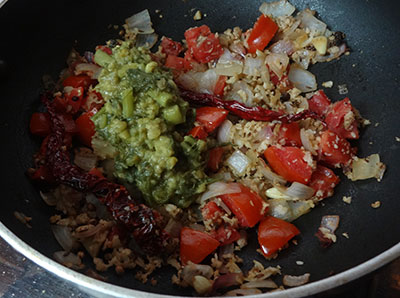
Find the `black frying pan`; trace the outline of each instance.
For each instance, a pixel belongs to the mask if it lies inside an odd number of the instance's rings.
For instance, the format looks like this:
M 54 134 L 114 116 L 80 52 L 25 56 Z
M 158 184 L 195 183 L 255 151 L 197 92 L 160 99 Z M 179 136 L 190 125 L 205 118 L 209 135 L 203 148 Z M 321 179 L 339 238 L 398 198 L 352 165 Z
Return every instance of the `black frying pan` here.
M 338 61 L 313 66 L 312 71 L 317 74 L 319 83 L 330 80 L 334 82 L 334 87 L 325 91 L 334 100 L 343 99 L 336 87 L 340 84 L 347 84 L 350 99 L 363 116 L 371 120 L 372 125 L 362 131 L 362 137 L 356 144 L 360 148 L 359 155 L 364 156 L 378 152 L 389 168 L 381 184 L 371 180 L 350 183 L 344 176 L 334 195 L 310 213 L 294 222 L 302 232 L 298 246 L 292 245 L 281 253 L 276 260 L 268 262 L 256 252 L 257 242 L 254 232 L 250 238 L 250 245 L 240 253 L 244 260 L 244 267 L 248 269 L 254 259 L 273 266 L 280 264 L 286 274 L 298 275 L 307 272 L 311 272 L 311 281 L 316 281 L 351 268 L 378 255 L 399 242 L 400 238 L 399 216 L 400 212 L 399 182 L 400 172 L 400 143 L 395 141 L 395 136 L 400 136 L 400 100 L 399 95 L 400 57 L 400 6 L 398 1 L 365 0 L 315 1 L 291 0 L 292 4 L 301 10 L 307 6 L 318 11 L 321 18 L 332 28 L 346 33 L 348 44 L 353 50 L 350 56 L 344 56 Z M 149 9 L 155 27 L 160 36 L 166 35 L 178 40 L 182 39 L 184 30 L 189 27 L 206 23 L 215 31 L 222 31 L 229 27 L 238 26 L 249 29 L 259 15 L 258 8 L 262 1 L 163 0 L 143 1 L 48 1 L 10 0 L 0 11 L 0 57 L 1 77 L 0 84 L 1 96 L 0 123 L 2 172 L 1 177 L 2 200 L 0 207 L 0 219 L 9 229 L 35 249 L 47 256 L 60 249 L 50 230 L 48 219 L 54 211 L 43 203 L 37 191 L 25 175 L 25 170 L 32 165 L 32 155 L 38 148 L 40 140 L 29 135 L 28 126 L 31 113 L 39 108 L 38 97 L 41 91 L 41 78 L 45 73 L 56 77 L 64 65 L 68 53 L 77 40 L 77 50 L 82 52 L 118 35 L 118 30 L 108 29 L 108 24 L 122 24 L 125 18 L 145 8 Z M 193 294 L 191 290 L 179 288 L 171 284 L 170 279 L 173 270 L 168 267 L 156 272 L 155 277 L 159 282 L 156 287 L 141 284 L 128 273 L 123 276 L 116 276 L 110 271 L 107 275 L 110 283 L 155 293 L 189 295 Z M 328 249 L 321 249 L 314 235 L 317 231 L 322 215 L 337 214 L 341 217 L 340 226 L 337 232 L 338 242 Z M 31 230 L 17 221 L 13 214 L 16 210 L 33 217 Z M 192 8 L 199 9 L 207 15 L 201 22 L 194 22 Z M 345 195 L 354 197 L 351 205 L 347 205 L 340 199 Z M 369 205 L 379 199 L 383 205 L 378 209 L 373 209 Z M 155 12 L 159 8 L 164 18 L 159 18 Z M 344 232 L 348 232 L 350 240 L 340 236 Z M 297 259 L 305 262 L 303 266 L 296 266 Z

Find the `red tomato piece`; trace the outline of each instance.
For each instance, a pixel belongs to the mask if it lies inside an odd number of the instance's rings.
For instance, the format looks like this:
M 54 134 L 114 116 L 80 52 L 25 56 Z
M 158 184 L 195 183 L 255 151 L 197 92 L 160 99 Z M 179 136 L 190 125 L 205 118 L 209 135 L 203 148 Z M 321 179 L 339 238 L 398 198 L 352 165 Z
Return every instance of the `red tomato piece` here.
M 211 236 L 203 232 L 184 227 L 181 231 L 180 236 L 180 256 L 182 264 L 185 265 L 190 261 L 196 264 L 200 263 L 202 261 L 219 246 L 219 242 Z
M 223 97 L 224 91 L 224 87 L 225 89 L 226 83 L 227 78 L 228 77 L 220 75 L 218 79 L 214 88 L 214 93 L 216 96 Z
M 292 146 L 301 147 L 302 145 L 301 139 L 300 136 L 300 128 L 298 123 L 297 122 L 294 122 L 290 123 L 285 123 L 281 124 L 281 125 L 278 137 L 278 142 L 282 145 L 288 145 Z
M 195 138 L 203 140 L 207 138 L 208 135 L 206 131 L 204 130 L 203 126 L 197 126 L 193 128 L 189 133 L 191 135 Z
M 100 50 L 104 52 L 109 55 L 112 55 L 112 50 L 107 46 L 102 45 L 98 45 L 96 48 L 96 50 Z
M 220 196 L 223 201 L 234 214 L 237 218 L 240 226 L 247 227 L 252 227 L 256 225 L 263 216 L 263 199 L 257 194 L 242 184 L 238 184 L 241 190 L 239 193 L 225 194 Z
M 188 48 L 191 53 L 198 62 L 203 63 L 207 63 L 212 61 L 220 57 L 223 53 L 223 49 L 219 42 L 218 38 L 211 32 L 209 27 L 205 25 L 201 25 L 203 26 L 191 28 L 186 31 L 184 35 L 187 42 Z
M 84 101 L 84 88 L 82 87 L 76 87 L 78 88 L 73 88 L 64 93 L 64 95 L 66 100 L 67 108 L 67 112 L 72 112 L 70 113 L 74 114 L 79 111 Z M 68 88 L 69 89 L 68 87 L 64 89 L 64 90 Z
M 226 118 L 229 112 L 224 109 L 215 107 L 201 107 L 196 110 L 196 121 L 197 121 L 204 127 L 206 132 L 209 133 L 215 130 Z
M 269 71 L 270 75 L 271 82 L 278 88 L 281 93 L 286 93 L 291 89 L 293 88 L 293 85 L 288 78 L 288 75 L 282 75 L 282 77 L 280 79 L 273 71 Z
M 335 175 L 333 171 L 328 168 L 324 167 L 325 166 L 318 165 L 315 171 L 313 172 L 309 186 L 315 189 L 317 197 L 321 199 L 328 197 L 333 195 L 333 189 L 340 181 L 339 177 Z
M 172 69 L 180 70 L 185 68 L 184 62 L 185 62 L 184 58 L 179 57 L 171 55 L 168 55 L 165 64 L 165 66 Z
M 218 171 L 224 152 L 225 151 L 223 147 L 215 147 L 209 151 L 209 157 L 208 161 L 207 166 L 210 170 L 214 172 Z
M 350 139 L 359 139 L 359 134 L 357 124 L 357 120 L 355 119 L 354 110 L 348 98 L 345 98 L 342 100 L 334 103 L 326 116 L 325 121 L 328 126 L 329 130 L 330 130 L 338 135 L 343 138 Z
M 325 115 L 329 108 L 331 104 L 330 100 L 322 90 L 319 90 L 314 94 L 312 98 L 308 100 L 309 108 L 310 110 L 314 112 L 320 116 L 325 116 Z
M 95 133 L 95 126 L 91 118 L 97 111 L 98 110 L 92 110 L 92 111 L 85 113 L 83 113 L 80 117 L 76 119 L 76 124 L 78 131 L 78 136 L 82 143 L 87 146 L 91 148 L 91 142 L 92 138 Z
M 101 94 L 101 93 L 98 92 L 94 90 L 92 90 L 88 92 L 86 97 L 84 98 L 82 106 L 82 109 L 88 112 L 94 109 L 99 110 L 104 104 L 104 100 Z
M 223 214 L 223 212 L 221 208 L 213 201 L 208 201 L 201 210 L 202 215 L 204 220 L 210 220 L 215 221 L 220 218 Z
M 65 132 L 68 133 L 74 134 L 79 131 L 74 120 L 70 114 L 60 114 L 56 116 L 58 116 L 63 124 L 65 129 Z
M 97 168 L 92 168 L 89 172 L 89 174 L 91 174 L 98 177 L 99 178 L 104 178 L 104 176 L 102 172 L 102 171 Z
M 37 181 L 37 182 L 41 182 L 54 183 L 55 181 L 55 179 L 50 170 L 47 166 L 43 165 L 42 165 L 31 175 L 31 179 Z
M 183 48 L 182 44 L 179 42 L 173 41 L 172 39 L 165 37 L 163 37 L 161 41 L 161 44 L 162 52 L 168 55 L 177 56 L 182 52 Z
M 214 238 L 220 242 L 222 246 L 230 244 L 240 239 L 240 234 L 236 229 L 231 226 L 221 226 L 215 231 Z
M 75 76 L 70 76 L 65 79 L 62 84 L 63 84 L 64 87 L 69 86 L 75 88 L 83 87 L 85 90 L 91 85 L 95 83 L 95 80 L 92 80 L 89 76 L 85 75 L 79 75 Z
M 277 24 L 273 20 L 267 16 L 261 15 L 256 22 L 251 32 L 247 41 L 248 47 L 248 52 L 254 53 L 258 50 L 262 51 L 268 44 L 277 32 L 278 28 Z
M 269 146 L 264 153 L 264 155 L 272 169 L 278 174 L 282 176 L 285 179 L 291 182 L 297 182 L 307 184 L 310 180 L 313 170 L 311 166 L 304 160 L 305 154 L 303 150 L 299 148 L 293 147 L 285 147 Z
M 263 219 L 260 223 L 258 230 L 258 241 L 263 253 L 266 257 L 270 257 L 285 245 L 292 238 L 300 233 L 296 226 L 290 223 L 280 219 L 270 216 L 266 217 L 268 218 Z
M 352 154 L 350 143 L 346 139 L 342 138 L 333 132 L 326 130 L 321 135 L 320 151 L 321 159 L 326 162 L 330 165 L 335 167 L 339 167 L 342 165 L 347 165 L 351 162 Z
M 50 115 L 47 113 L 39 113 L 37 112 L 32 114 L 30 122 L 30 131 L 32 134 L 40 136 L 45 137 L 51 132 L 51 124 Z

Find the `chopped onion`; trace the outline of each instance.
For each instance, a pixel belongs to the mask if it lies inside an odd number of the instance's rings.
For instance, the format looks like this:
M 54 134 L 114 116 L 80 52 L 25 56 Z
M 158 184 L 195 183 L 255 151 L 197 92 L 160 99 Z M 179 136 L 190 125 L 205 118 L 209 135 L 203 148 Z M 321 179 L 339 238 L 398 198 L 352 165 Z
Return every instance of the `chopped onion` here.
M 265 15 L 271 16 L 276 18 L 277 17 L 288 16 L 292 15 L 296 8 L 292 5 L 286 0 L 279 0 L 281 1 L 266 3 L 268 2 L 265 2 L 260 6 L 259 11 Z
M 102 69 L 102 68 L 95 64 L 89 63 L 80 63 L 76 65 L 75 70 L 75 75 L 78 75 L 83 73 L 89 76 L 93 79 L 98 79 L 99 76 Z
M 269 140 L 272 142 L 274 138 L 274 134 L 270 125 L 266 124 L 257 134 L 256 136 L 256 140 L 260 141 Z
M 225 120 L 220 126 L 218 130 L 217 137 L 218 142 L 222 144 L 227 143 L 229 142 L 231 130 L 233 126 L 232 122 L 229 120 Z
M 278 53 L 285 54 L 289 56 L 294 53 L 295 49 L 294 43 L 290 40 L 284 39 L 285 40 L 280 40 L 277 42 L 271 45 L 269 49 L 271 53 Z
M 328 55 L 323 56 L 318 54 L 316 56 L 314 59 L 315 61 L 320 62 L 328 62 L 339 57 L 346 52 L 347 48 L 347 45 L 344 43 L 339 46 L 339 50 L 337 51 L 332 52 Z
M 171 237 L 178 238 L 180 234 L 180 232 L 182 228 L 182 224 L 172 218 L 170 218 L 167 224 L 164 229 Z
M 183 268 L 181 276 L 184 281 L 190 285 L 192 285 L 194 276 L 203 276 L 208 279 L 211 278 L 214 272 L 211 266 L 206 265 L 196 264 L 190 262 Z
M 247 83 L 241 80 L 239 80 L 232 85 L 232 89 L 226 94 L 226 98 L 229 99 L 235 100 L 239 102 L 243 103 L 247 106 L 252 106 L 254 105 L 253 101 L 254 97 L 254 95 L 252 91 Z
M 312 144 L 309 138 L 309 136 L 307 132 L 304 128 L 301 128 L 300 132 L 300 136 L 302 144 L 305 150 L 309 151 L 310 152 L 314 155 L 317 155 L 317 153 Z
M 315 206 L 312 200 L 308 200 L 304 201 L 289 201 L 288 204 L 291 209 L 292 213 L 292 215 L 289 221 L 293 221 L 303 215 L 309 212 Z
M 58 199 L 54 194 L 50 192 L 48 193 L 44 193 L 41 191 L 40 190 L 40 195 L 45 203 L 50 206 L 56 206 L 58 201 Z
M 278 287 L 276 283 L 270 279 L 266 279 L 264 280 L 252 281 L 245 283 L 241 286 L 241 289 L 245 289 L 260 288 L 276 288 Z
M 84 266 L 81 260 L 77 255 L 70 252 L 60 251 L 53 253 L 53 256 L 55 260 L 63 265 L 76 270 L 82 269 Z
M 96 209 L 96 216 L 100 219 L 106 219 L 110 218 L 110 214 L 106 206 L 100 202 L 100 201 L 95 195 L 90 193 L 91 194 L 86 195 L 86 201 L 94 205 Z
M 236 289 L 234 290 L 229 291 L 223 295 L 226 296 L 243 296 L 254 295 L 261 294 L 262 292 L 261 290 L 257 289 Z
M 145 10 L 133 15 L 125 20 L 126 23 L 128 27 L 128 29 L 135 31 L 140 34 L 150 34 L 154 32 L 154 28 L 153 30 L 149 12 L 146 8 Z
M 309 281 L 310 275 L 311 274 L 307 273 L 306 274 L 299 276 L 284 275 L 283 280 L 283 284 L 286 286 L 292 287 L 299 286 L 305 284 Z
M 218 75 L 233 76 L 237 75 L 241 73 L 242 73 L 243 68 L 243 64 L 240 60 L 236 59 L 228 49 L 225 49 L 224 52 L 219 59 L 216 65 L 215 70 Z
M 212 287 L 212 281 L 202 276 L 196 275 L 193 279 L 193 286 L 197 293 L 201 295 L 204 295 L 210 291 Z
M 262 72 L 267 70 L 266 66 L 264 62 L 264 57 L 260 56 L 259 56 L 255 58 L 249 56 L 245 58 L 245 59 L 243 71 L 244 74 L 254 76 L 260 76 Z
M 315 76 L 310 72 L 299 67 L 292 65 L 290 69 L 288 77 L 291 82 L 293 83 L 296 88 L 303 92 L 308 92 L 313 91 L 317 89 L 317 84 Z
M 231 214 L 231 210 L 229 208 L 220 198 L 217 198 L 213 200 L 216 204 L 220 207 L 229 215 Z
M 295 62 L 304 69 L 308 69 L 311 59 L 311 54 L 312 52 L 306 49 L 301 49 L 297 51 L 296 50 L 295 55 L 292 56 L 292 57 Z
M 298 201 L 296 202 L 292 201 L 288 201 L 284 199 L 268 199 L 269 209 L 269 214 L 280 219 L 291 222 L 303 215 L 309 212 L 314 206 L 313 202 L 311 200 L 305 201 Z
M 261 163 L 261 170 L 264 176 L 270 181 L 274 183 L 278 183 L 285 184 L 286 182 L 286 180 L 282 177 L 272 171 L 262 158 L 259 158 L 259 162 Z
M 284 194 L 291 197 L 295 199 L 304 200 L 306 200 L 310 198 L 314 195 L 315 191 L 313 188 L 303 184 L 297 182 L 293 182 L 290 187 L 284 190 Z
M 75 240 L 69 228 L 70 227 L 59 225 L 51 225 L 51 229 L 53 233 L 53 234 L 57 241 L 64 250 L 68 252 L 72 250 L 72 249 L 76 243 L 76 238 Z
M 243 153 L 239 150 L 237 150 L 233 152 L 233 154 L 227 159 L 227 163 L 230 168 L 236 172 L 239 176 L 244 175 L 251 162 L 249 158 Z
M 301 21 L 300 26 L 303 28 L 308 28 L 314 35 L 315 36 L 324 35 L 325 32 L 327 28 L 327 25 L 321 21 L 316 18 L 309 9 L 300 12 L 297 16 L 297 18 Z
M 380 158 L 379 154 L 373 154 L 365 158 L 358 158 L 354 159 L 351 165 L 351 172 L 346 174 L 352 181 L 361 180 L 372 178 L 376 178 L 380 182 L 383 177 L 386 167 L 381 161 L 380 163 Z
M 97 161 L 97 157 L 90 149 L 86 148 L 79 148 L 79 149 L 75 151 L 74 162 L 78 167 L 86 171 L 90 171 L 92 169 L 96 167 Z
M 239 184 L 235 183 L 226 183 L 217 181 L 209 185 L 208 186 L 207 191 L 203 193 L 199 200 L 200 204 L 211 198 L 219 196 L 225 194 L 237 193 L 241 192 L 241 190 Z
M 243 274 L 241 273 L 229 273 L 221 275 L 220 276 L 216 278 L 213 284 L 213 291 L 215 291 L 219 289 L 227 288 L 233 286 L 242 284 L 243 280 Z
M 337 215 L 327 215 L 322 217 L 320 228 L 321 227 L 328 229 L 332 234 L 335 232 L 339 225 L 340 217 Z
M 200 93 L 204 93 L 213 94 L 215 85 L 219 77 L 214 69 L 208 69 L 207 71 L 201 72 L 193 71 L 189 71 L 180 75 L 176 80 L 178 84 L 182 85 L 186 89 Z
M 275 73 L 280 79 L 286 70 L 289 63 L 289 58 L 286 54 L 282 53 L 272 53 L 268 55 L 267 56 L 265 61 L 269 68 L 269 69 Z
M 135 42 L 136 47 L 142 47 L 150 49 L 156 44 L 158 39 L 158 35 L 155 33 L 151 33 L 153 34 L 142 34 L 137 36 Z
M 246 53 L 246 50 L 244 46 L 241 42 L 233 42 L 229 47 L 230 51 L 241 56 L 242 57 L 244 57 Z

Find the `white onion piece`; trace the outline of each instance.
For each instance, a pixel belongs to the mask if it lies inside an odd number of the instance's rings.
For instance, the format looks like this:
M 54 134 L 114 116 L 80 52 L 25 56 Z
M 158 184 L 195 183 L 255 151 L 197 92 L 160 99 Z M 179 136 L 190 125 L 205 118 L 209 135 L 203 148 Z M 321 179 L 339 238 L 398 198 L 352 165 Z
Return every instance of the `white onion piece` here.
M 60 251 L 53 253 L 53 258 L 58 262 L 67 267 L 78 270 L 83 268 L 84 266 L 81 260 L 77 255 L 70 252 Z
M 180 75 L 176 80 L 178 84 L 182 85 L 186 89 L 200 93 L 204 93 L 213 94 L 214 89 L 219 76 L 217 74 L 214 69 L 209 69 L 208 71 L 202 72 L 189 71 Z
M 292 215 L 289 221 L 293 221 L 303 215 L 309 212 L 315 206 L 312 200 L 307 200 L 305 201 L 288 201 L 288 204 L 292 212 Z
M 249 158 L 243 153 L 239 150 L 237 150 L 233 152 L 233 154 L 227 159 L 227 163 L 230 168 L 236 172 L 239 176 L 244 175 L 251 162 Z
M 84 148 L 79 148 L 76 152 L 74 158 L 74 164 L 78 166 L 80 168 L 86 171 L 90 171 L 92 169 L 96 167 L 97 161 L 97 157 L 91 150 Z
M 329 55 L 322 56 L 318 54 L 315 56 L 314 60 L 318 62 L 328 62 L 339 57 L 346 52 L 347 48 L 347 45 L 344 43 L 339 46 L 339 51 L 334 52 L 329 54 Z
M 276 283 L 270 279 L 266 279 L 264 280 L 252 281 L 245 283 L 241 286 L 241 289 L 245 289 L 260 288 L 273 288 L 271 289 L 278 288 L 278 287 Z
M 232 212 L 231 211 L 227 205 L 219 198 L 215 198 L 213 201 L 220 207 L 229 215 L 231 215 Z
M 309 212 L 314 206 L 313 202 L 311 200 L 305 201 L 288 201 L 284 199 L 270 199 L 268 201 L 269 207 L 268 212 L 270 215 L 286 221 L 291 222 L 303 215 Z
M 139 34 L 150 34 L 154 32 L 154 28 L 153 30 L 149 12 L 146 8 L 145 10 L 133 15 L 125 20 L 129 30 L 134 30 L 136 29 Z
M 272 142 L 274 139 L 274 134 L 271 126 L 267 124 L 258 132 L 256 136 L 256 140 L 261 141 L 268 140 Z
M 110 214 L 108 211 L 107 207 L 103 204 L 100 201 L 95 195 L 90 193 L 86 195 L 86 201 L 94 205 L 96 209 L 96 213 L 97 217 L 101 219 L 105 219 L 110 218 Z
M 199 200 L 200 204 L 211 198 L 219 196 L 225 194 L 239 193 L 241 190 L 239 184 L 235 183 L 226 183 L 218 181 L 208 185 L 207 190 L 207 191 L 203 193 Z
M 269 68 L 269 69 L 275 73 L 280 79 L 287 68 L 287 67 L 289 63 L 289 58 L 286 54 L 280 53 L 272 53 L 268 55 L 267 56 L 265 61 Z
M 206 265 L 196 264 L 190 262 L 183 268 L 181 276 L 183 280 L 189 284 L 192 284 L 194 276 L 198 275 L 203 276 L 210 279 L 214 272 L 211 266 Z
M 45 203 L 50 206 L 56 206 L 58 201 L 58 199 L 54 194 L 50 192 L 48 193 L 44 193 L 41 191 L 40 190 L 40 195 Z
M 243 67 L 243 63 L 235 58 L 232 54 L 228 49 L 225 49 L 224 52 L 218 60 L 217 64 L 216 65 L 215 70 L 218 75 L 233 76 L 237 75 L 241 73 L 242 73 Z
M 57 241 L 64 250 L 68 252 L 71 251 L 74 246 L 76 242 L 76 241 L 73 237 L 69 227 L 65 226 L 57 225 L 51 225 L 51 229 L 53 233 L 53 234 Z
M 218 130 L 217 137 L 218 142 L 222 144 L 227 143 L 229 142 L 231 130 L 233 126 L 232 122 L 229 120 L 225 120 L 220 126 Z
M 246 82 L 239 80 L 232 85 L 232 89 L 227 93 L 225 97 L 228 99 L 235 100 L 246 105 L 247 106 L 253 106 L 254 102 L 253 104 L 254 95 L 248 84 Z M 238 92 L 244 93 L 245 99 L 241 96 Z
M 286 180 L 284 178 L 277 174 L 272 171 L 262 158 L 260 158 L 258 159 L 261 164 L 261 168 L 260 168 L 264 176 L 270 181 L 274 183 L 279 182 L 277 183 L 285 184 L 286 182 Z
M 251 57 L 246 57 L 245 59 L 243 71 L 244 74 L 254 76 L 260 76 L 262 72 L 267 70 L 264 61 L 264 57 L 260 56 L 255 58 Z
M 315 76 L 310 72 L 299 67 L 293 66 L 290 69 L 288 77 L 291 82 L 293 83 L 296 88 L 303 92 L 309 92 L 313 91 L 317 89 L 317 84 Z
M 337 215 L 327 215 L 322 217 L 320 228 L 321 227 L 328 229 L 330 233 L 334 234 L 339 225 L 340 217 Z
M 284 39 L 286 40 L 280 40 L 277 42 L 271 45 L 269 49 L 271 53 L 280 53 L 285 54 L 289 56 L 294 53 L 295 49 L 294 43 L 290 40 Z
M 302 200 L 306 200 L 310 198 L 314 195 L 315 191 L 313 188 L 303 184 L 297 182 L 293 182 L 290 187 L 283 191 L 284 194 L 293 198 L 296 199 Z
M 244 46 L 241 42 L 233 42 L 229 47 L 230 51 L 241 56 L 241 57 L 245 57 L 246 51 L 245 47 Z
M 310 275 L 311 274 L 307 273 L 306 274 L 299 276 L 284 275 L 283 279 L 283 283 L 285 286 L 294 287 L 299 286 L 305 284 L 309 281 Z
M 317 153 L 312 144 L 310 140 L 309 136 L 307 132 L 304 128 L 301 128 L 300 132 L 300 136 L 304 149 L 310 152 L 314 155 L 317 155 Z
M 379 154 L 373 154 L 365 158 L 357 158 L 352 162 L 351 167 L 351 172 L 346 174 L 352 181 L 361 180 L 372 178 L 376 178 L 379 182 L 383 177 L 386 167 L 381 161 L 380 163 L 380 158 Z
M 309 9 L 300 12 L 297 16 L 297 18 L 301 21 L 300 26 L 303 28 L 308 28 L 314 35 L 315 36 L 324 35 L 325 32 L 327 28 L 326 24 L 319 20 L 313 15 Z
M 182 228 L 182 224 L 179 222 L 171 218 L 170 218 L 167 224 L 164 229 L 169 235 L 175 238 L 178 238 L 180 234 L 180 232 Z
M 226 296 L 243 296 L 254 295 L 261 294 L 262 292 L 261 290 L 257 289 L 236 289 L 234 290 L 229 291 L 223 295 Z
M 158 39 L 158 35 L 155 33 L 151 33 L 153 34 L 142 34 L 137 36 L 135 42 L 135 46 L 138 47 L 142 47 L 150 49 L 156 44 Z
M 215 279 L 214 283 L 213 284 L 213 289 L 215 292 L 215 290 L 229 287 L 241 284 L 243 281 L 243 274 L 241 273 L 227 273 L 222 275 L 221 275 Z
M 292 15 L 296 8 L 292 5 L 286 0 L 279 0 L 281 1 L 267 3 L 267 2 L 264 3 L 260 6 L 259 11 L 265 15 L 271 16 L 276 18 L 277 17 L 288 16 Z
M 84 74 L 88 75 L 89 76 L 93 79 L 98 79 L 99 76 L 102 69 L 102 68 L 95 64 L 89 63 L 81 63 L 77 64 L 74 71 L 75 75 Z

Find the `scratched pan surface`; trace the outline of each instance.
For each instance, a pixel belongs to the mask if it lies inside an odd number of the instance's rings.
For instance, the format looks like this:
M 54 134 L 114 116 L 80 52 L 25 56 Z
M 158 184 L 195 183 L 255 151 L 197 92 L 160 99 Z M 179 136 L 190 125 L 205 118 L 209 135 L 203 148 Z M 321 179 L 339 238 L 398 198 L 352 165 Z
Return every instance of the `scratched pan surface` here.
M 250 237 L 250 243 L 240 254 L 244 260 L 244 267 L 248 268 L 255 259 L 269 265 L 281 265 L 284 273 L 296 275 L 310 272 L 312 281 L 320 280 L 332 274 L 342 272 L 376 256 L 399 242 L 400 238 L 399 216 L 400 212 L 399 180 L 400 174 L 400 143 L 395 141 L 395 136 L 400 136 L 400 100 L 399 95 L 400 53 L 400 37 L 397 32 L 400 27 L 400 2 L 375 0 L 363 1 L 348 0 L 338 1 L 293 1 L 300 10 L 307 6 L 318 11 L 322 19 L 332 28 L 346 33 L 348 43 L 353 52 L 337 61 L 311 67 L 320 83 L 329 80 L 334 81 L 334 87 L 325 91 L 334 100 L 340 100 L 343 96 L 339 95 L 337 85 L 347 84 L 349 97 L 363 116 L 371 120 L 372 125 L 362 131 L 362 139 L 354 144 L 360 147 L 359 155 L 364 156 L 378 152 L 389 168 L 381 184 L 371 180 L 349 183 L 343 176 L 342 183 L 336 188 L 334 196 L 295 222 L 302 232 L 298 246 L 292 245 L 281 253 L 277 259 L 270 262 L 265 261 L 256 251 L 257 246 L 255 234 Z M 216 32 L 235 26 L 249 29 L 259 14 L 258 9 L 261 1 L 196 1 L 192 0 L 146 1 L 33 1 L 11 0 L 0 10 L 0 46 L 1 74 L 0 84 L 1 184 L 0 220 L 15 234 L 35 249 L 47 256 L 60 249 L 50 231 L 48 218 L 54 212 L 42 202 L 36 189 L 25 176 L 25 170 L 32 165 L 32 154 L 37 150 L 40 140 L 29 135 L 28 126 L 30 114 L 39 107 L 38 98 L 41 88 L 41 78 L 43 74 L 57 75 L 64 66 L 66 56 L 75 42 L 79 51 L 89 50 L 109 39 L 117 36 L 117 31 L 109 28 L 109 24 L 121 24 L 125 18 L 148 7 L 157 32 L 180 41 L 186 28 L 206 23 Z M 144 285 L 136 281 L 131 272 L 120 277 L 108 272 L 108 281 L 114 284 L 155 293 L 182 295 L 192 295 L 192 291 L 179 288 L 170 284 L 171 268 L 164 268 L 156 272 L 157 286 Z M 321 217 L 327 214 L 337 214 L 341 217 L 337 243 L 327 250 L 320 248 L 314 235 L 319 225 Z M 13 213 L 17 210 L 32 217 L 32 229 L 28 229 L 14 218 Z M 199 9 L 207 16 L 199 22 L 192 21 L 193 8 Z M 353 197 L 352 205 L 346 205 L 341 199 L 344 195 Z M 378 209 L 373 209 L 369 205 L 379 199 L 383 205 Z M 164 18 L 159 18 L 154 12 L 159 8 Z M 298 260 L 304 261 L 303 267 L 295 265 Z M 349 234 L 350 240 L 340 235 L 345 232 Z

